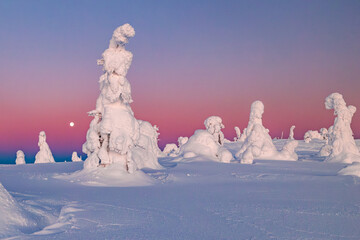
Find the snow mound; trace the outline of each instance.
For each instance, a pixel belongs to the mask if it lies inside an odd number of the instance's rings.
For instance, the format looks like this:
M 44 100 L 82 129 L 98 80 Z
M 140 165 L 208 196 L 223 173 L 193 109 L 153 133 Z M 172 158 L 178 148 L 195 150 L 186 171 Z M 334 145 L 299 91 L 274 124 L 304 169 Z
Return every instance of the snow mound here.
M 0 182 L 0 203 L 1 201 L 0 208 L 0 238 L 6 237 L 21 233 L 21 228 L 25 228 L 31 224 L 29 220 L 25 215 L 24 211 L 7 191 Z
M 41 131 L 39 134 L 39 138 L 38 145 L 40 149 L 38 153 L 36 154 L 35 159 L 35 164 L 40 163 L 54 163 L 55 161 L 53 157 L 52 153 L 46 141 L 46 135 L 44 131 Z
M 343 175 L 350 175 L 360 177 L 360 163 L 356 162 L 346 167 L 341 170 L 340 170 L 338 174 Z
M 110 165 L 106 167 L 99 167 L 91 169 L 85 169 L 69 174 L 54 175 L 54 178 L 60 179 L 83 185 L 89 186 L 100 187 L 124 187 L 147 186 L 155 184 L 155 180 L 150 177 L 143 172 L 139 170 L 135 171 L 132 173 L 127 172 L 121 164 L 116 163 Z

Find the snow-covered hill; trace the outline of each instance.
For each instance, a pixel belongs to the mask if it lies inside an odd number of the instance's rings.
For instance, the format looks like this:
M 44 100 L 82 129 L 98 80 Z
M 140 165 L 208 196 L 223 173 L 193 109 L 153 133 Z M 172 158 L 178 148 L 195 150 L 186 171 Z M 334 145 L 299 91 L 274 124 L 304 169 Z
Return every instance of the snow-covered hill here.
M 299 156 L 299 161 L 281 161 L 255 160 L 255 164 L 249 165 L 208 161 L 198 161 L 174 162 L 172 158 L 159 158 L 160 162 L 165 168 L 161 170 L 146 170 L 146 175 L 153 180 L 150 185 L 133 187 L 100 187 L 83 185 L 74 178 L 63 178 L 63 176 L 82 169 L 82 162 L 48 164 L 8 165 L 0 165 L 0 181 L 15 200 L 16 211 L 25 219 L 22 224 L 14 225 L 10 228 L 0 227 L 0 236 L 16 239 L 360 239 L 360 179 L 352 176 L 343 176 L 336 174 L 346 165 L 338 163 L 326 163 L 317 154 L 323 142 L 314 140 L 309 145 L 300 140 L 296 151 Z M 0 222 L 4 222 L 17 213 L 11 210 L 2 212 Z M 228 143 L 224 145 L 234 154 L 239 148 L 239 143 Z M 281 140 L 275 142 L 276 148 L 281 149 L 285 142 Z

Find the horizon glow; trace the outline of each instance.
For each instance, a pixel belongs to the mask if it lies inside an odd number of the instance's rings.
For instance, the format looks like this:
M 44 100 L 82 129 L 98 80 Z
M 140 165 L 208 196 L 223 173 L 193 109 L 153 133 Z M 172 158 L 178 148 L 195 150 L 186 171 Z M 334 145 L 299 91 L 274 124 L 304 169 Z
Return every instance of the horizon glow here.
M 24 150 L 26 161 L 31 161 L 38 150 L 38 134 L 43 129 L 46 133 L 48 143 L 56 159 L 71 159 L 71 152 L 76 151 L 80 154 L 91 119 L 86 113 L 94 108 L 99 92 L 98 80 L 102 69 L 95 63 L 107 47 L 113 30 L 118 26 L 128 22 L 135 28 L 136 34 L 126 48 L 135 55 L 127 77 L 131 84 L 134 102 L 131 106 L 137 119 L 146 120 L 159 127 L 161 148 L 167 143 L 176 143 L 179 136 L 191 136 L 196 129 L 204 128 L 203 122 L 208 116 L 217 115 L 223 119 L 225 137 L 232 140 L 235 135 L 234 126 L 238 126 L 242 131 L 247 126 L 251 102 L 261 100 L 265 104 L 264 126 L 268 128 L 272 137 L 288 136 L 290 126 L 295 125 L 295 139 L 302 139 L 305 132 L 331 126 L 334 120 L 333 111 L 325 110 L 324 99 L 333 92 L 341 93 L 348 105 L 355 105 L 358 109 L 353 118 L 352 128 L 356 138 L 360 138 L 360 67 L 360 2 L 356 1 L 197 1 L 165 2 L 145 1 L 63 1 L 59 2 L 39 1 L 0 1 L 0 26 L 4 33 L 0 37 L 0 106 L 3 112 L 0 121 L 0 159 L 14 157 L 17 150 Z M 75 127 L 68 127 L 71 121 L 75 123 Z

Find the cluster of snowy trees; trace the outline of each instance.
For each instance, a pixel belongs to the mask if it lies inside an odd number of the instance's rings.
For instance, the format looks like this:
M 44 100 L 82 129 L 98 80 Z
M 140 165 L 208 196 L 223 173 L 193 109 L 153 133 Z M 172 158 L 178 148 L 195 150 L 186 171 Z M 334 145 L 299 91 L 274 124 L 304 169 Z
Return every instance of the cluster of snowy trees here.
M 54 163 L 55 161 L 49 146 L 46 141 L 46 133 L 42 130 L 39 134 L 39 140 L 38 142 L 39 150 L 35 157 L 35 164 L 42 163 Z M 22 150 L 18 150 L 16 153 L 16 159 L 15 161 L 16 165 L 26 164 L 24 152 Z M 83 161 L 78 157 L 76 152 L 73 152 L 72 157 L 72 161 L 74 162 L 79 161 Z
M 264 110 L 264 104 L 260 101 L 254 101 L 251 106 L 249 121 L 242 134 L 239 127 L 235 127 L 236 136 L 233 141 L 238 143 L 239 150 L 233 154 L 223 145 L 229 142 L 221 131 L 225 127 L 220 116 L 210 116 L 204 121 L 205 129 L 196 130 L 191 137 L 178 137 L 178 144 L 167 144 L 163 151 L 159 149 L 158 144 L 159 128 L 146 121 L 136 119 L 130 105 L 133 101 L 131 94 L 131 86 L 126 76 L 132 62 L 133 54 L 124 48 L 129 39 L 135 35 L 135 31 L 131 25 L 125 24 L 115 29 L 110 40 L 109 47 L 103 52 L 102 57 L 97 63 L 103 67 L 103 73 L 100 77 L 99 83 L 100 87 L 100 94 L 96 101 L 96 108 L 87 114 L 93 117 L 86 135 L 86 141 L 83 145 L 83 152 L 88 155 L 84 163 L 84 170 L 91 170 L 115 164 L 121 172 L 128 174 L 144 168 L 161 169 L 162 167 L 158 161 L 158 157 L 168 156 L 173 157 L 180 161 L 190 159 L 194 160 L 198 156 L 204 156 L 208 159 L 225 163 L 236 162 L 244 164 L 252 164 L 254 159 L 275 160 L 285 160 L 296 161 L 298 157 L 295 151 L 298 143 L 294 138 L 295 125 L 291 126 L 288 140 L 280 151 L 277 150 L 269 134 L 269 130 L 263 126 L 262 117 Z M 336 117 L 333 125 L 329 129 L 323 128 L 318 131 L 311 130 L 305 133 L 304 141 L 308 143 L 313 139 L 324 139 L 326 143 L 318 154 L 326 157 L 325 161 L 349 163 L 360 162 L 360 154 L 353 137 L 353 133 L 350 126 L 352 118 L 357 109 L 353 106 L 347 106 L 341 94 L 332 92 L 325 100 L 325 109 L 333 109 Z M 45 132 L 41 131 L 39 135 L 38 145 L 40 149 L 36 156 L 35 163 L 48 163 L 55 162 L 46 140 Z M 16 164 L 25 164 L 24 152 L 18 150 Z M 82 161 L 75 151 L 72 156 L 72 161 Z

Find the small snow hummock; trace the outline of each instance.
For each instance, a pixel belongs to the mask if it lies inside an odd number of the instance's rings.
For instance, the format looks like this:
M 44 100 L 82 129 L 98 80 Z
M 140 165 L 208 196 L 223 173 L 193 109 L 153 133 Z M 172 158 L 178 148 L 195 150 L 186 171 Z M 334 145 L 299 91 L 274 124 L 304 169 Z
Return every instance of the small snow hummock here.
M 135 32 L 130 24 L 125 24 L 115 29 L 109 45 L 109 48 L 105 50 L 100 60 L 98 60 L 98 65 L 102 65 L 104 72 L 99 81 L 100 87 L 100 94 L 96 102 L 96 109 L 90 112 L 89 115 L 94 117 L 87 132 L 86 141 L 83 145 L 83 151 L 88 156 L 84 164 L 84 169 L 94 170 L 98 167 L 107 167 L 114 164 L 119 166 L 111 168 L 126 173 L 134 173 L 140 168 L 146 167 L 153 168 L 161 168 L 156 158 L 161 154 L 157 144 L 157 128 L 149 123 L 144 121 L 138 121 L 135 117 L 130 105 L 133 101 L 131 95 L 131 86 L 126 76 L 132 62 L 133 54 L 125 49 L 125 44 L 128 43 L 128 39 L 134 36 Z
M 229 163 L 233 158 L 232 154 L 223 146 L 224 142 L 224 135 L 221 130 L 224 126 L 220 117 L 216 116 L 211 116 L 205 120 L 204 124 L 207 130 L 196 130 L 193 136 L 190 137 L 187 142 L 180 147 L 179 155 L 181 155 L 185 158 L 191 158 L 200 155 L 206 156 L 216 161 L 224 162 Z
M 262 121 L 262 116 L 264 112 L 264 104 L 260 101 L 256 101 L 252 103 L 251 108 L 249 122 L 247 127 L 242 134 L 246 137 L 244 142 L 239 151 L 235 155 L 237 159 L 239 159 L 240 163 L 247 164 L 252 164 L 254 159 L 279 160 L 290 160 L 295 161 L 298 159 L 297 155 L 294 151 L 297 145 L 297 141 L 291 140 L 284 146 L 281 152 L 278 152 L 275 147 L 269 134 L 269 131 L 263 126 Z
M 18 150 L 16 153 L 16 159 L 15 161 L 16 165 L 25 164 L 26 164 L 25 159 L 25 155 L 23 151 L 22 150 Z
M 307 144 L 308 143 L 314 139 L 319 139 L 323 140 L 323 137 L 318 131 L 314 130 L 308 130 L 304 135 L 304 140 Z
M 359 162 L 355 162 L 342 169 L 338 172 L 338 174 L 343 175 L 350 175 L 360 177 L 360 164 Z
M 289 139 L 290 140 L 294 140 L 294 133 L 295 125 L 292 125 L 290 129 L 289 136 L 288 140 Z
M 77 153 L 75 150 L 72 154 L 72 162 L 82 162 L 82 161 L 81 157 L 78 157 Z
M 46 135 L 44 131 L 41 131 L 39 134 L 39 138 L 38 145 L 40 149 L 38 153 L 36 154 L 35 159 L 35 164 L 40 163 L 54 163 L 55 161 L 53 157 L 52 153 L 46 141 Z
M 166 145 L 163 151 L 163 155 L 167 156 L 174 157 L 178 156 L 180 154 L 180 150 L 183 145 L 187 143 L 189 139 L 188 137 L 184 137 L 180 136 L 178 139 L 178 146 L 175 144 L 171 143 Z
M 328 144 L 323 147 L 320 152 L 321 155 L 326 155 L 328 152 L 328 155 L 324 161 L 331 162 L 336 162 L 347 163 L 360 162 L 360 153 L 355 143 L 351 126 L 352 117 L 356 111 L 356 107 L 352 106 L 353 105 L 346 106 L 346 102 L 344 100 L 342 95 L 338 93 L 331 93 L 325 100 L 325 105 L 326 109 L 334 109 L 334 114 L 336 117 L 333 124 L 332 128 L 328 130 Z

